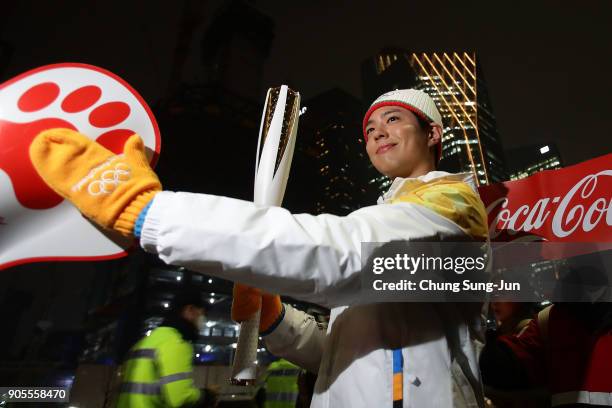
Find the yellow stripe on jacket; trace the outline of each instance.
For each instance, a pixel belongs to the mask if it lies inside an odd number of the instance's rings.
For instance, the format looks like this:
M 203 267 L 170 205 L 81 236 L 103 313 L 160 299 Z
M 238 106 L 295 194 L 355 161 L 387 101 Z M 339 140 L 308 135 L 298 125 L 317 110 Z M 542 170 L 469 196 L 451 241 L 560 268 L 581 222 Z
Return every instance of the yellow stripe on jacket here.
M 467 234 L 476 239 L 486 239 L 488 235 L 487 214 L 483 203 L 478 194 L 465 182 L 445 179 L 438 179 L 430 182 L 423 182 L 419 180 L 411 180 L 404 183 L 391 200 L 391 203 L 398 203 L 402 202 L 418 204 L 424 206 L 455 223 Z

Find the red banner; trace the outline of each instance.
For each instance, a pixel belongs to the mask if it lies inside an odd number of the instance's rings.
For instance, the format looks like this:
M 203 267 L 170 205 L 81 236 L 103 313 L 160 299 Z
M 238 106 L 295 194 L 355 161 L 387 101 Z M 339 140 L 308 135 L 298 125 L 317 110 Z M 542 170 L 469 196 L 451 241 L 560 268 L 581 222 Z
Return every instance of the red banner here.
M 604 156 L 562 169 L 543 171 L 524 179 L 480 187 L 479 192 L 487 209 L 489 225 L 489 234 L 492 241 L 529 241 L 542 240 L 554 242 L 612 242 L 612 153 Z

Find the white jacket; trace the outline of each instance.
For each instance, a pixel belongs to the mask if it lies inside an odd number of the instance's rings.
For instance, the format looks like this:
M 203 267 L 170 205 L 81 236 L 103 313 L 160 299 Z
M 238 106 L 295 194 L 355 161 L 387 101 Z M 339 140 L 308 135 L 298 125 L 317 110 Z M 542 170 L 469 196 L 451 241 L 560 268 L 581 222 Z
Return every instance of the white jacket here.
M 469 174 L 452 174 L 435 171 L 414 179 L 396 179 L 377 205 L 363 208 L 346 216 L 293 214 L 280 207 L 259 207 L 250 202 L 203 194 L 163 192 L 156 196 L 146 216 L 141 237 L 141 245 L 147 251 L 157 253 L 163 261 L 195 270 L 203 269 L 213 261 L 220 261 L 226 269 L 220 277 L 332 308 L 330 324 L 325 334 L 307 315 L 288 306 L 283 321 L 266 339 L 269 350 L 319 374 L 311 407 L 339 408 L 370 407 L 392 407 L 392 350 L 401 347 L 404 360 L 404 407 L 445 407 L 482 405 L 482 400 L 477 363 L 470 336 L 470 325 L 477 326 L 478 310 L 468 310 L 467 305 L 408 303 L 384 303 L 352 306 L 360 293 L 361 243 L 471 236 L 482 239 L 486 234 L 486 214 Z

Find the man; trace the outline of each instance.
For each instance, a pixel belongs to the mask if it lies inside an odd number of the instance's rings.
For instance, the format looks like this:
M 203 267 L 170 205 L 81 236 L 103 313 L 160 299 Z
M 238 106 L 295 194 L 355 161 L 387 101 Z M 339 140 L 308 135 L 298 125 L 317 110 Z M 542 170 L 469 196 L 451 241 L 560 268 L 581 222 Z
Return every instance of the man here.
M 527 302 L 513 302 L 501 300 L 494 300 L 490 302 L 490 307 L 495 319 L 497 326 L 497 332 L 501 334 L 519 334 L 525 329 L 532 319 L 534 312 L 535 305 Z
M 487 236 L 486 213 L 470 174 L 451 174 L 434 170 L 441 153 L 442 120 L 433 100 L 423 92 L 415 90 L 398 90 L 384 94 L 373 103 L 364 118 L 364 134 L 368 156 L 379 172 L 395 179 L 378 205 L 363 208 L 346 216 L 293 214 L 279 207 L 258 207 L 254 203 L 218 196 L 162 191 L 159 181 L 147 164 L 140 139 L 133 135 L 126 143 L 123 155 L 115 156 L 83 135 L 62 128 L 43 132 L 31 144 L 30 156 L 38 172 L 53 189 L 70 200 L 87 216 L 101 225 L 140 239 L 141 246 L 166 262 L 198 270 L 206 260 L 216 260 L 231 268 L 221 274 L 224 278 L 333 308 L 327 333 L 322 333 L 308 316 L 273 298 L 274 308 L 262 318 L 262 327 L 274 331 L 268 337 L 268 345 L 274 353 L 319 375 L 312 403 L 313 407 L 474 406 L 483 404 L 478 369 L 470 338 L 469 323 L 479 314 L 466 308 L 419 303 L 370 304 L 347 307 L 360 299 L 361 242 L 461 239 L 485 240 Z M 105 181 L 107 194 L 93 195 L 88 192 L 89 186 Z
M 123 375 L 117 408 L 176 407 L 215 407 L 215 397 L 210 391 L 199 390 L 194 386 L 192 361 L 193 357 L 193 347 L 191 343 L 197 339 L 204 320 L 204 304 L 198 290 L 186 290 L 173 299 L 171 312 L 161 325 L 138 342 L 129 352 L 123 367 Z
M 299 367 L 284 359 L 280 359 L 271 363 L 267 369 L 264 386 L 265 394 L 265 399 L 264 408 L 295 408 L 299 393 L 298 386 L 298 376 L 301 371 Z
M 511 390 L 510 395 L 517 395 L 517 391 L 523 391 L 533 401 L 536 395 L 548 402 L 548 406 L 571 407 L 612 407 L 612 378 L 610 371 L 612 356 L 612 306 L 606 293 L 610 285 L 607 278 L 612 250 L 570 257 L 562 263 L 563 267 L 556 271 L 559 281 L 553 293 L 554 298 L 571 300 L 551 305 L 540 311 L 519 334 L 488 331 L 486 344 L 481 353 L 480 360 L 483 382 L 494 389 L 505 391 Z

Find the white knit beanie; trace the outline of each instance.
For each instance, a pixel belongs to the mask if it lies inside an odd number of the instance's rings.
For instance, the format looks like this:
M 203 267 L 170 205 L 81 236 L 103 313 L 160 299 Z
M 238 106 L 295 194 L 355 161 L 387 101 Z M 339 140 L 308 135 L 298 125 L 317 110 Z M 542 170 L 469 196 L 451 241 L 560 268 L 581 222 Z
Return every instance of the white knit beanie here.
M 378 97 L 372 104 L 366 113 L 363 120 L 363 129 L 364 137 L 367 143 L 366 125 L 372 113 L 379 108 L 385 106 L 399 106 L 409 110 L 421 118 L 429 123 L 433 122 L 443 128 L 442 118 L 432 98 L 423 91 L 414 89 L 402 89 L 388 92 Z M 438 161 L 441 155 L 441 141 L 438 146 Z

